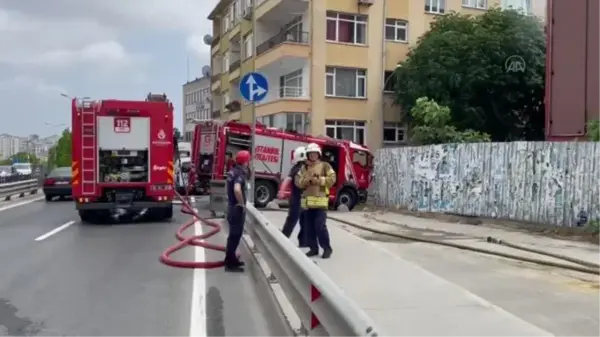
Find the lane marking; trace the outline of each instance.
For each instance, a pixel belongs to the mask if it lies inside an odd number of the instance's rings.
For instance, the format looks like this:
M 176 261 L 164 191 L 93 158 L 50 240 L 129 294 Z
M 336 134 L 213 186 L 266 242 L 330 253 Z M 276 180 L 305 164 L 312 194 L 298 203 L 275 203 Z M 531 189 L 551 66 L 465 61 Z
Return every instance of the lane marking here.
M 0 210 L 0 212 L 14 208 L 25 205 L 41 200 L 45 198 L 44 196 L 40 196 L 32 199 L 30 199 L 16 203 L 1 207 Z
M 189 335 L 193 337 L 203 337 L 207 336 L 206 315 L 206 300 L 205 296 L 206 292 L 206 269 L 197 268 L 193 270 L 191 302 L 190 325 L 190 330 Z M 205 249 L 201 247 L 194 247 L 194 260 L 197 262 L 202 262 L 206 261 L 205 254 L 206 256 Z M 199 235 L 203 234 L 203 228 L 198 220 L 194 225 L 194 229 L 195 235 Z
M 39 241 L 38 242 L 46 239 L 53 235 L 58 233 L 66 229 L 75 223 L 75 221 L 70 221 L 66 223 L 36 238 L 35 237 L 35 241 Z

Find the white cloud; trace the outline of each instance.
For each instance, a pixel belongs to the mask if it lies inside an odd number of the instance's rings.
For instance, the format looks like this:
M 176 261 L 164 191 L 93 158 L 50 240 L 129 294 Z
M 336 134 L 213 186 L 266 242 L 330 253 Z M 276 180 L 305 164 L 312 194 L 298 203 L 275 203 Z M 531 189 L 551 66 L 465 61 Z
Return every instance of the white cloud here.
M 67 93 L 66 89 L 59 85 L 49 84 L 43 79 L 31 76 L 21 75 L 9 80 L 0 81 L 0 91 L 7 91 L 24 89 L 34 93 L 49 97 L 56 98 L 60 97 L 60 94 Z

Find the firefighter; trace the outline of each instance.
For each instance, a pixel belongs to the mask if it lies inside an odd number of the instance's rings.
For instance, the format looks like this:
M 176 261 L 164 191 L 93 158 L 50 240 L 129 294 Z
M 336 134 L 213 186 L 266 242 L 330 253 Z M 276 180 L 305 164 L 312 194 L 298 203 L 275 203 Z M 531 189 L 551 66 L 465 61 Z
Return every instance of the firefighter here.
M 298 220 L 300 221 L 300 229 L 298 235 L 299 247 L 307 247 L 306 233 L 305 226 L 304 215 L 302 211 L 301 204 L 302 190 L 297 187 L 294 183 L 294 178 L 305 164 L 306 156 L 306 151 L 305 147 L 299 147 L 294 150 L 292 157 L 292 162 L 293 166 L 290 170 L 289 174 L 281 185 L 283 187 L 291 184 L 291 195 L 289 201 L 288 213 L 283 227 L 282 232 L 286 237 L 290 237 Z M 279 198 L 283 198 L 282 192 L 281 190 Z
M 306 165 L 301 168 L 295 179 L 295 185 L 303 191 L 301 202 L 305 219 L 306 227 L 307 242 L 309 249 L 307 256 L 311 257 L 319 254 L 319 244 L 323 249 L 323 253 L 322 258 L 329 258 L 332 253 L 329 234 L 326 225 L 326 213 L 329 203 L 329 190 L 334 184 L 336 179 L 336 175 L 330 164 L 321 160 L 322 153 L 319 144 L 311 143 L 306 146 L 306 154 L 307 156 Z
M 237 153 L 234 167 L 227 173 L 227 191 L 228 201 L 227 218 L 230 228 L 226 246 L 225 267 L 225 271 L 236 272 L 243 272 L 244 263 L 237 258 L 236 252 L 242 237 L 245 218 L 246 192 L 246 179 L 248 166 L 250 159 L 250 153 L 244 150 Z

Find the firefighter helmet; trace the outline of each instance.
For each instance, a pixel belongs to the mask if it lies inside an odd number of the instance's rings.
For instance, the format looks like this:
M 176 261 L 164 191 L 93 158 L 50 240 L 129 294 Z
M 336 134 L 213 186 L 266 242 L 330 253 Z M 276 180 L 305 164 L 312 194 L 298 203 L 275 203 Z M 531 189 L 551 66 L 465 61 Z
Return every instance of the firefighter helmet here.
M 320 157 L 323 154 L 319 145 L 315 143 L 311 143 L 307 145 L 306 150 L 306 155 L 308 156 L 309 153 L 318 153 Z
M 295 149 L 292 155 L 292 164 L 294 164 L 294 165 L 302 161 L 306 160 L 306 148 L 304 147 L 299 147 Z
M 239 151 L 236 155 L 236 163 L 241 165 L 246 164 L 250 161 L 250 156 L 251 158 L 250 152 L 245 150 L 241 150 L 243 151 Z

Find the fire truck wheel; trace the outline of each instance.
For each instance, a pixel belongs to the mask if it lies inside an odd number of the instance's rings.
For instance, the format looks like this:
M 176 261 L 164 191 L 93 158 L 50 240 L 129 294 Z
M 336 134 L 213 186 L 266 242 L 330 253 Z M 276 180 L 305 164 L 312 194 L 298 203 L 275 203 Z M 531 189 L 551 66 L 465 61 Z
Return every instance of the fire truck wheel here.
M 93 219 L 94 216 L 93 211 L 85 210 L 79 210 L 78 212 L 82 223 L 91 223 Z
M 257 180 L 255 188 L 255 206 L 261 208 L 266 207 L 267 204 L 275 198 L 275 194 L 276 192 L 274 184 L 272 182 L 263 180 Z
M 163 209 L 163 217 L 162 215 L 163 220 L 170 220 L 173 216 L 173 206 L 171 205 L 170 207 Z
M 344 188 L 338 193 L 335 206 L 336 210 L 340 205 L 346 205 L 350 211 L 353 209 L 357 203 L 358 199 L 356 192 L 349 188 Z

